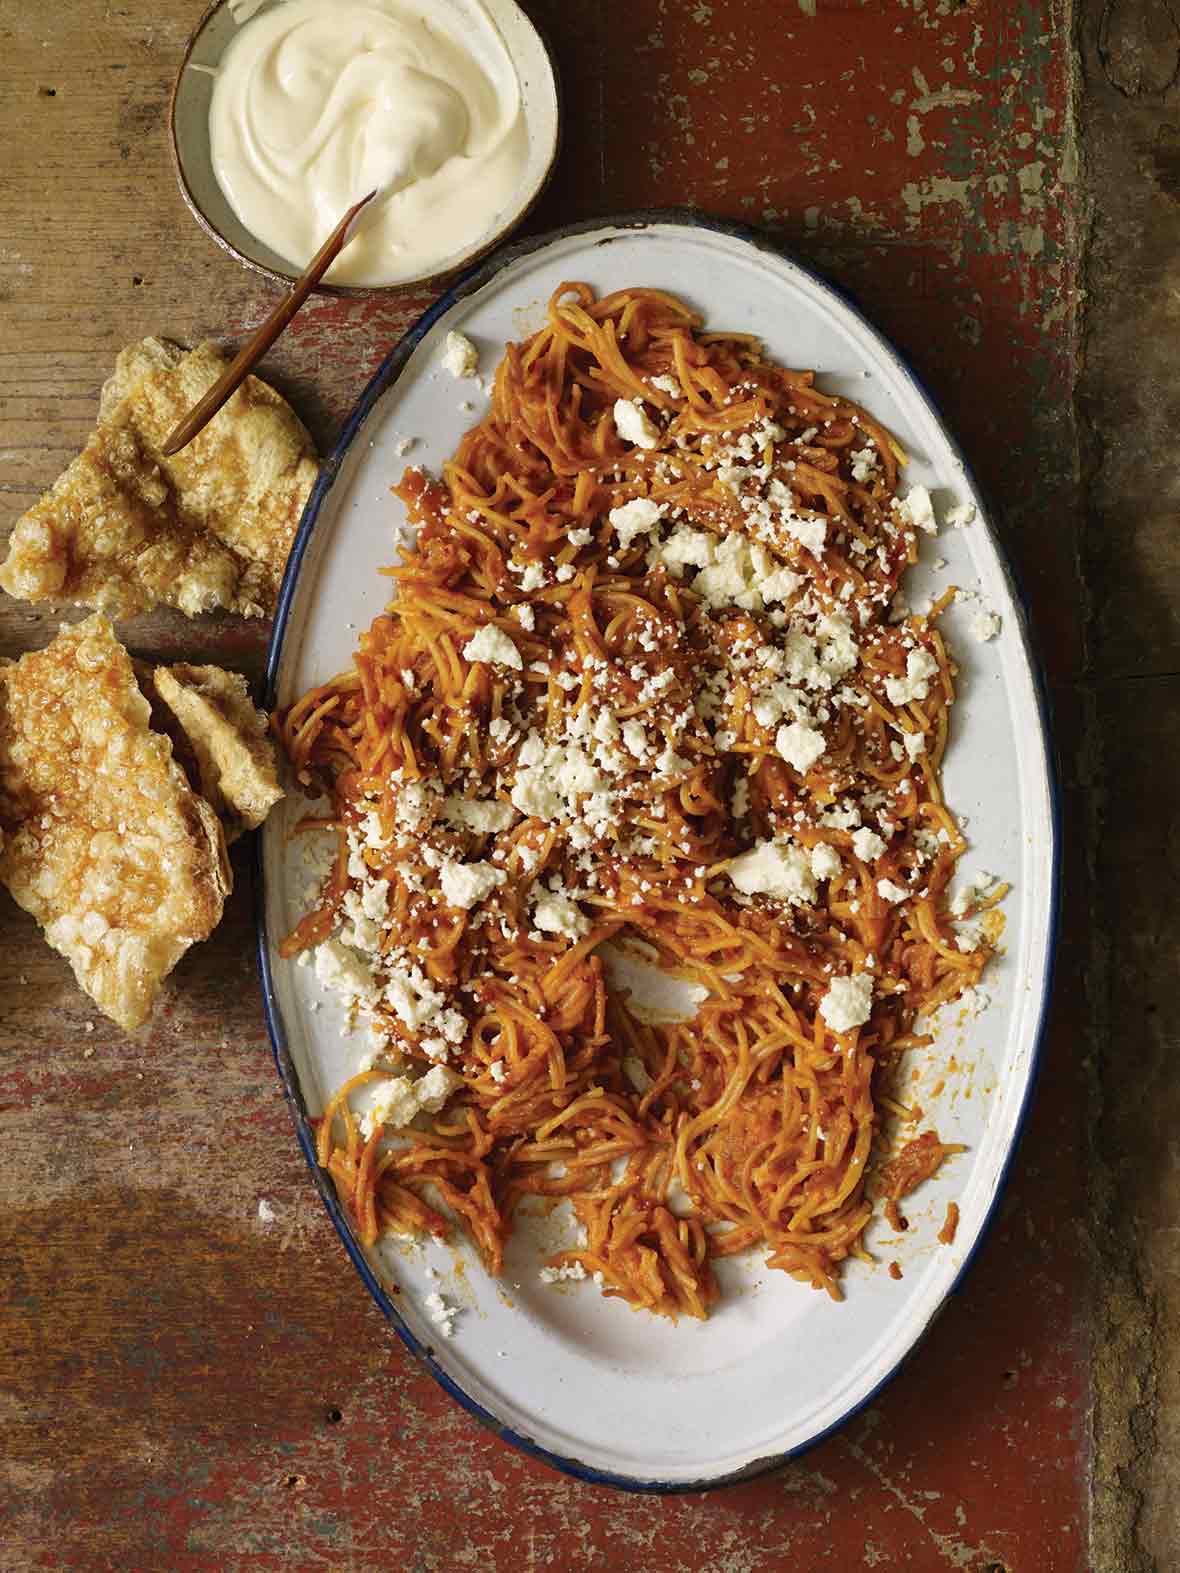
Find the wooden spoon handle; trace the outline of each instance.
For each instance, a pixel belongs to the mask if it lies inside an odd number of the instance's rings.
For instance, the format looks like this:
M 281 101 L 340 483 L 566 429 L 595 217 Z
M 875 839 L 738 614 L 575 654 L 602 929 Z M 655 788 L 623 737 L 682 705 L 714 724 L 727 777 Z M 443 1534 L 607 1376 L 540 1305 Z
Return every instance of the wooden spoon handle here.
M 263 322 L 218 380 L 173 430 L 161 450 L 164 456 L 171 456 L 186 446 L 218 412 L 285 329 L 329 267 L 352 237 L 353 227 L 361 212 L 378 193 L 375 189 L 348 210 L 291 290 Z

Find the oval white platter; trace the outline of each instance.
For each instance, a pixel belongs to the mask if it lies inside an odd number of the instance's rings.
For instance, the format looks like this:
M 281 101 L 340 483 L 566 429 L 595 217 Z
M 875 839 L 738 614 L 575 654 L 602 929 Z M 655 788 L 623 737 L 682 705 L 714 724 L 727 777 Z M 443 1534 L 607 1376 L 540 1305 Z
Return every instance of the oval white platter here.
M 969 1149 L 906 1201 L 911 1228 L 899 1238 L 878 1218 L 868 1234 L 877 1265 L 850 1264 L 841 1305 L 763 1266 L 759 1258 L 721 1265 L 723 1302 L 706 1323 L 664 1321 L 602 1298 L 592 1284 L 546 1285 L 538 1274 L 545 1253 L 559 1247 L 553 1222 L 519 1228 L 500 1283 L 492 1280 L 471 1251 L 443 1245 L 363 1251 L 315 1162 L 315 1180 L 360 1274 L 406 1342 L 458 1400 L 517 1444 L 580 1476 L 645 1490 L 683 1490 L 746 1477 L 810 1445 L 847 1419 L 900 1367 L 957 1283 L 995 1208 L 1029 1097 L 1048 995 L 1055 930 L 1058 826 L 1045 711 L 1021 605 L 962 456 L 907 366 L 840 294 L 753 236 L 725 225 L 655 215 L 585 226 L 502 251 L 453 289 L 392 352 L 361 400 L 309 504 L 291 560 L 271 643 L 268 702 L 282 704 L 349 665 L 358 634 L 383 607 L 387 582 L 376 571 L 393 561 L 404 514 L 389 490 L 409 462 L 438 472 L 464 429 L 478 419 L 487 394 L 441 368 L 441 346 L 451 328 L 475 341 L 488 382 L 505 343 L 539 327 L 548 295 L 564 280 L 585 280 L 602 293 L 627 285 L 659 286 L 687 299 L 710 326 L 758 333 L 773 357 L 793 367 L 818 368 L 821 386 L 859 400 L 895 433 L 912 458 L 906 480 L 929 486 L 941 515 L 954 503 L 974 503 L 975 522 L 928 539 L 905 587 L 915 606 L 949 582 L 973 590 L 981 599 L 952 607 L 942 624 L 962 673 L 944 779 L 949 803 L 964 816 L 971 849 L 962 867 L 1010 879 L 1003 953 L 986 974 L 987 1008 L 944 1010 L 933 1048 L 911 1056 L 924 1123 Z M 352 1035 L 309 967 L 279 960 L 274 946 L 306 910 L 309 876 L 302 848 L 289 837 L 298 803 L 270 817 L 261 840 L 260 959 L 271 1037 L 305 1152 L 313 1158 L 309 1122 L 369 1046 L 364 1032 Z M 424 1303 L 437 1290 L 458 1309 L 452 1338 L 442 1338 Z M 980 643 L 970 629 L 982 606 L 1000 616 L 999 636 Z M 950 1199 L 962 1210 L 953 1246 L 935 1241 Z

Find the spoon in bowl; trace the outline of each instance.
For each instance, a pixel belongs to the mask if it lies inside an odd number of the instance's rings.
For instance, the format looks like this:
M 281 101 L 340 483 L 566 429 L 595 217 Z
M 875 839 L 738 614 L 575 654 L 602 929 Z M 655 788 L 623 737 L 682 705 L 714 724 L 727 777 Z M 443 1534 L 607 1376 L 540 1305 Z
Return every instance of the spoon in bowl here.
M 223 406 L 285 329 L 329 267 L 353 237 L 363 211 L 379 192 L 376 188 L 347 211 L 290 291 L 267 317 L 218 380 L 173 430 L 162 447 L 162 454 L 169 457 L 187 446 Z

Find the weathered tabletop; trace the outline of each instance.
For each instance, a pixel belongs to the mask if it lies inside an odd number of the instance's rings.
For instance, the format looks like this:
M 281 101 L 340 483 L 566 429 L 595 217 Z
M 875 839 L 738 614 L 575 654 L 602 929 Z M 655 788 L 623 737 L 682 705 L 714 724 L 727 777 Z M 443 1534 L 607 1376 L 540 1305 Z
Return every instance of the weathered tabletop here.
M 1158 1163 L 1166 1156 L 1165 1046 L 1101 934 L 1134 927 L 1135 889 L 1158 844 L 1149 831 L 1174 796 L 1176 766 L 1152 755 L 1153 716 L 1175 695 L 1175 596 L 1133 534 L 1150 494 L 1119 442 L 1134 403 L 1123 287 L 1131 274 L 1157 301 L 1159 331 L 1136 339 L 1135 363 L 1162 379 L 1163 252 L 1151 252 L 1134 194 L 1145 177 L 1133 148 L 1154 146 L 1158 179 L 1174 211 L 1177 133 L 1165 128 L 1168 84 L 1176 73 L 1165 7 L 1094 2 L 1083 19 L 1094 177 L 1127 215 L 1121 250 L 1100 189 L 1096 236 L 1108 288 L 1095 322 L 1078 418 L 1079 310 L 1084 224 L 1069 0 L 536 0 L 565 88 L 565 148 L 549 194 L 530 227 L 643 206 L 688 203 L 765 226 L 848 289 L 914 360 L 996 501 L 1002 530 L 1025 578 L 1058 715 L 1073 818 L 1061 987 L 1040 1092 L 998 1225 L 916 1359 L 869 1410 L 843 1432 L 778 1474 L 730 1491 L 667 1500 L 625 1497 L 551 1474 L 476 1427 L 416 1368 L 357 1282 L 314 1195 L 275 1078 L 255 983 L 250 878 L 245 852 L 235 858 L 237 887 L 225 921 L 169 985 L 154 1026 L 130 1040 L 94 1011 L 7 896 L 0 899 L 0 1567 L 742 1569 L 831 1566 L 1077 1571 L 1089 1566 L 1090 1362 L 1096 1339 L 1105 1386 L 1098 1434 L 1102 1540 L 1095 1565 L 1115 1567 L 1138 1533 L 1158 1553 L 1176 1527 L 1168 1520 L 1166 1425 L 1153 1432 L 1139 1261 L 1118 1242 L 1155 1241 L 1142 1269 L 1166 1319 L 1167 1274 L 1157 1239 L 1168 1215 L 1128 1157 L 1136 1141 Z M 99 389 L 119 346 L 146 333 L 236 341 L 270 307 L 273 290 L 229 261 L 199 231 L 183 207 L 169 165 L 164 117 L 172 72 L 201 1 L 63 0 L 54 6 L 0 0 L 0 525 L 6 528 L 56 476 L 88 433 Z M 324 446 L 389 344 L 432 298 L 429 292 L 315 301 L 267 363 Z M 135 653 L 217 660 L 258 676 L 267 630 L 233 620 L 155 616 L 123 625 Z M 1103 727 L 1150 791 L 1133 825 L 1118 821 L 1103 853 L 1092 806 L 1100 800 Z M 1101 1089 L 1126 1083 L 1104 1032 L 1120 1011 L 1138 1011 L 1148 1061 L 1134 1107 Z M 0 599 L 0 655 L 44 644 L 62 617 Z M 1135 1200 L 1122 1235 L 1112 1183 Z M 1168 512 L 1161 503 L 1146 527 L 1158 547 Z M 1094 481 L 1088 513 L 1079 490 L 1084 460 Z M 1142 930 L 1139 959 L 1174 895 Z

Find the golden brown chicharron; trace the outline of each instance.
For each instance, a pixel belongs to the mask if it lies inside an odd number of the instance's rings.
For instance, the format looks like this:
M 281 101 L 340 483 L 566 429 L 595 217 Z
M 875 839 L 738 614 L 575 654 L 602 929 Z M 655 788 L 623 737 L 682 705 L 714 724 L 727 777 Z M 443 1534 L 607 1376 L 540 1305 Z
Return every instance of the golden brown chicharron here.
M 638 544 L 619 551 L 607 520 L 612 508 L 640 496 L 718 537 L 746 529 L 746 516 L 709 458 L 725 440 L 773 421 L 786 435 L 758 458 L 791 489 L 802 515 L 827 522 L 826 551 L 788 542 L 775 550 L 824 605 L 866 610 L 851 701 L 829 717 L 824 757 L 802 772 L 780 758 L 748 684 L 729 685 L 724 716 L 688 737 L 689 767 L 673 785 L 652 782 L 632 817 L 654 848 L 640 860 L 596 848 L 600 888 L 581 903 L 593 926 L 582 939 L 529 931 L 528 889 L 549 873 L 578 877 L 563 829 L 530 817 L 487 837 L 433 826 L 456 856 L 501 857 L 509 878 L 491 900 L 506 925 L 483 924 L 402 878 L 412 852 L 368 853 L 371 874 L 391 881 L 385 944 L 411 946 L 440 987 L 467 986 L 468 1037 L 453 1061 L 464 1085 L 442 1112 L 389 1140 L 380 1125 L 364 1138 L 348 1096 L 388 1072 L 366 1069 L 338 1090 L 319 1125 L 319 1153 L 366 1242 L 385 1231 L 466 1229 L 495 1274 L 516 1209 L 528 1198 L 571 1201 L 585 1240 L 551 1260 L 598 1276 L 603 1291 L 655 1312 L 703 1316 L 719 1294 L 711 1260 L 757 1246 L 772 1266 L 838 1297 L 841 1263 L 865 1252 L 873 1154 L 904 1141 L 909 1111 L 889 1090 L 902 1054 L 929 1044 L 914 1022 L 980 979 L 989 946 L 961 949 L 946 909 L 946 888 L 965 843 L 939 789 L 955 672 L 931 614 L 889 621 L 889 602 L 917 547 L 893 522 L 901 452 L 866 411 L 767 359 L 750 336 L 707 332 L 686 305 L 654 289 L 628 289 L 600 299 L 578 283 L 558 290 L 539 333 L 505 350 L 487 417 L 463 437 L 440 485 L 411 470 L 398 488 L 420 532 L 392 574 L 397 596 L 361 638 L 353 670 L 303 696 L 279 720 L 294 768 L 332 804 L 318 825 L 338 831 L 341 851 L 319 904 L 286 942 L 291 955 L 331 935 L 349 885 L 346 833 L 369 811 L 391 826 L 405 782 L 434 778 L 453 790 L 510 789 L 519 734 L 497 743 L 492 726 L 522 679 L 533 725 L 552 730 L 571 707 L 601 702 L 589 679 L 564 688 L 555 677 L 599 658 L 621 674 L 610 702 L 619 718 L 643 712 L 631 668 L 672 672 L 671 689 L 690 700 L 741 640 L 768 636 L 760 613 L 707 608 Z M 738 900 L 723 876 L 727 861 L 789 822 L 804 845 L 822 840 L 839 852 L 842 871 L 810 905 Z M 693 1021 L 645 1024 L 608 985 L 599 950 L 606 940 L 643 942 L 662 966 L 709 989 Z M 817 827 L 817 816 L 851 791 L 888 793 L 896 829 L 872 865 L 856 857 L 849 828 Z M 837 1034 L 818 1011 L 830 979 L 871 968 L 877 981 L 871 1019 Z M 492 622 L 521 653 L 522 677 L 461 654 L 474 631 Z M 642 399 L 660 427 L 655 451 L 622 442 L 611 414 L 616 398 Z M 928 1131 L 889 1181 L 893 1203 L 954 1150 Z M 926 697 L 898 706 L 886 694 L 916 646 L 938 663 Z M 548 565 L 546 588 L 527 595 L 505 565 L 510 557 Z M 429 1062 L 393 1012 L 377 1013 L 392 1045 L 413 1062 Z M 870 440 L 880 457 L 872 476 L 854 479 L 850 454 Z M 920 729 L 925 752 L 897 759 L 897 740 Z M 749 817 L 735 818 L 732 790 L 747 775 Z M 882 878 L 911 890 L 901 903 L 879 894 Z M 510 611 L 529 602 L 533 629 Z
M 216 418 L 180 453 L 166 458 L 160 450 L 175 424 L 218 379 L 227 363 L 209 342 L 190 350 L 150 337 L 123 350 L 102 393 L 98 422 L 84 449 L 51 488 L 14 526 L 0 574 L 0 587 L 21 600 L 75 602 L 119 620 L 163 603 L 192 616 L 220 608 L 255 617 L 273 614 L 293 535 L 319 469 L 311 437 L 279 393 L 254 377 L 247 378 Z
M 0 862 L 0 877 L 18 903 L 40 921 L 48 942 L 69 960 L 80 985 L 113 1020 L 130 1032 L 148 1021 L 160 983 L 190 946 L 208 937 L 219 921 L 232 881 L 222 829 L 212 807 L 191 788 L 167 738 L 151 729 L 149 704 L 139 688 L 130 658 L 105 617 L 97 614 L 64 630 L 46 647 L 0 669 L 0 821 L 7 827 Z

